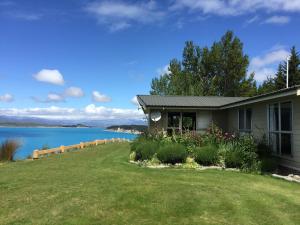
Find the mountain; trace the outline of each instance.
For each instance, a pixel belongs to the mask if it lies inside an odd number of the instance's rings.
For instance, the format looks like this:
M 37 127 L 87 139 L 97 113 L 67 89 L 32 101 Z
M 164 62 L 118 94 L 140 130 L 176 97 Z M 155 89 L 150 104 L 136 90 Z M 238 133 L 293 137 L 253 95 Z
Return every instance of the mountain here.
M 78 123 L 82 126 L 94 127 L 98 127 L 105 128 L 109 126 L 121 124 L 126 125 L 134 124 L 139 125 L 143 125 L 147 124 L 144 121 L 131 119 L 126 120 L 122 119 L 98 120 L 78 120 L 74 121 L 70 120 L 50 120 L 38 118 L 19 117 L 11 116 L 0 116 L 0 126 L 10 126 L 14 127 L 16 126 L 33 127 L 42 126 L 51 127 L 55 126 L 74 127 L 78 127 Z

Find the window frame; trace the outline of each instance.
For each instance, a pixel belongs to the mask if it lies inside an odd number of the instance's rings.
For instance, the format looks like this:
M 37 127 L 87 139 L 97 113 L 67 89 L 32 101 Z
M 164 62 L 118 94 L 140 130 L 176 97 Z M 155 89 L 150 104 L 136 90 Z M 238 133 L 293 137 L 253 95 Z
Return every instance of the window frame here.
M 244 108 L 239 108 L 238 111 L 238 129 L 240 133 L 250 133 L 252 132 L 253 124 L 253 111 L 251 107 L 242 107 Z M 251 112 L 250 129 L 247 129 L 246 124 L 247 126 L 247 111 L 250 110 Z M 240 128 L 240 110 L 243 110 L 243 118 L 244 116 L 243 127 L 245 128 L 241 129 Z
M 271 147 L 271 140 L 270 136 L 273 134 L 278 134 L 278 138 L 279 144 L 278 142 L 279 147 L 279 151 L 274 151 L 272 148 L 272 154 L 276 155 L 282 158 L 288 158 L 286 159 L 293 158 L 294 146 L 294 140 L 293 121 L 294 116 L 293 109 L 293 100 L 287 100 L 285 101 L 279 101 L 271 103 L 267 105 L 267 117 L 268 137 L 268 143 Z M 291 107 L 291 131 L 281 130 L 281 116 L 282 118 L 281 111 L 281 104 L 285 104 L 283 103 L 290 103 Z M 271 130 L 270 127 L 270 107 L 275 105 L 276 103 L 278 106 L 278 130 Z M 291 153 L 289 154 L 282 154 L 281 147 L 282 147 L 281 136 L 283 134 L 289 134 L 291 135 L 290 140 L 291 138 Z

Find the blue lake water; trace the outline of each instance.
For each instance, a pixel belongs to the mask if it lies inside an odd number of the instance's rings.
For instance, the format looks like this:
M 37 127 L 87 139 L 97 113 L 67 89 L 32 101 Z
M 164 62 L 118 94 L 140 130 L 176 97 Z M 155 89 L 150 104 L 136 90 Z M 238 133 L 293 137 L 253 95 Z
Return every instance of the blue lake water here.
M 58 147 L 62 145 L 69 145 L 78 144 L 81 142 L 92 141 L 98 139 L 124 138 L 132 140 L 137 136 L 133 134 L 120 133 L 107 131 L 100 128 L 6 128 L 0 127 L 0 142 L 6 139 L 17 139 L 21 142 L 22 146 L 18 151 L 16 155 L 16 159 L 23 159 L 32 153 L 32 151 L 36 149 L 41 149 L 45 145 L 51 148 Z

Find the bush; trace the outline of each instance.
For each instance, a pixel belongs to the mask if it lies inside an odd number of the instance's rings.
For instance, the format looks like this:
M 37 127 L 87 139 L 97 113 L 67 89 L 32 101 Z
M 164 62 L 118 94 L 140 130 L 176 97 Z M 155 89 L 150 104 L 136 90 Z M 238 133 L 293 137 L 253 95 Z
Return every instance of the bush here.
M 145 141 L 140 143 L 135 146 L 135 151 L 136 155 L 135 159 L 138 160 L 142 160 L 140 161 L 146 160 L 150 160 L 152 159 L 154 155 L 157 151 L 159 147 L 159 143 L 154 141 Z
M 186 159 L 188 154 L 184 146 L 180 144 L 166 144 L 160 148 L 157 154 L 157 158 L 163 163 L 168 163 L 172 164 L 181 163 L 185 162 Z
M 14 140 L 7 140 L 3 142 L 2 143 L 0 147 L 0 160 L 5 161 L 13 161 L 18 148 L 21 146 L 19 141 Z
M 235 148 L 234 148 L 225 152 L 225 158 L 224 163 L 225 161 L 225 167 L 230 168 L 242 168 L 243 164 L 243 155 L 242 151 L 239 150 Z
M 245 171 L 256 171 L 260 169 L 259 167 L 260 167 L 257 153 L 257 147 L 252 136 L 242 136 L 240 137 L 235 139 L 222 145 L 225 165 L 226 167 L 235 168 L 239 168 Z
M 276 157 L 271 156 L 261 159 L 261 171 L 263 172 L 267 172 L 267 173 L 276 171 L 278 167 L 278 159 Z
M 195 157 L 195 160 L 197 163 L 205 166 L 214 165 L 218 164 L 219 160 L 218 154 L 218 150 L 216 146 L 212 145 L 211 145 L 203 147 L 197 148 L 196 148 L 194 153 Z

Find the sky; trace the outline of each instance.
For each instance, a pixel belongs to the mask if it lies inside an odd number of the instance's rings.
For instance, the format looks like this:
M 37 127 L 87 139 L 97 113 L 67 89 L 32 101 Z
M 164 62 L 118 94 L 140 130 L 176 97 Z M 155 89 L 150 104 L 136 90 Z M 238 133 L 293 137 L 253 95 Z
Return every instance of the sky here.
M 300 16 L 300 0 L 176 0 L 154 1 L 149 0 L 129 1 L 122 0 L 114 1 L 88 0 L 0 0 L 0 115 L 72 120 L 90 118 L 102 120 L 109 119 L 134 119 L 143 117 L 142 110 L 138 110 L 135 97 L 138 94 L 149 94 L 151 80 L 167 70 L 167 65 L 172 58 L 181 58 L 185 41 L 191 40 L 202 47 L 211 45 L 214 41 L 218 41 L 227 30 L 232 30 L 244 44 L 244 52 L 249 56 L 250 64 L 248 73 L 255 72 L 255 77 L 259 84 L 269 75 L 273 75 L 279 63 L 286 59 L 292 46 L 300 47 Z

